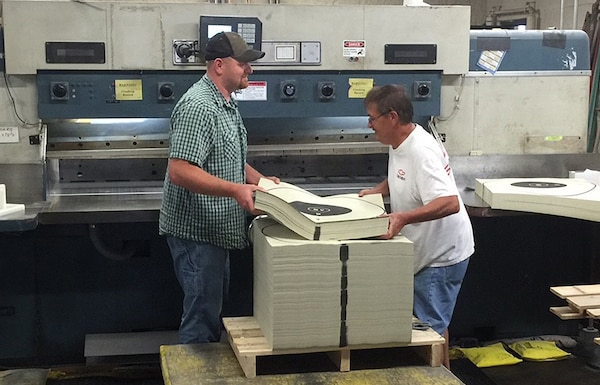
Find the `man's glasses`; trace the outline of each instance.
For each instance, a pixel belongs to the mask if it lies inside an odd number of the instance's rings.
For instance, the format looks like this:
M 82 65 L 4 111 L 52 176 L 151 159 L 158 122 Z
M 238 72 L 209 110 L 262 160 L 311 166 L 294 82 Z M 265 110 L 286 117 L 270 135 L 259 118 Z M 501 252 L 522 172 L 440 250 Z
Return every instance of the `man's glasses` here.
M 376 120 L 385 115 L 389 114 L 392 111 L 388 111 L 386 112 L 381 114 L 375 117 L 368 117 L 368 123 L 371 124 Z

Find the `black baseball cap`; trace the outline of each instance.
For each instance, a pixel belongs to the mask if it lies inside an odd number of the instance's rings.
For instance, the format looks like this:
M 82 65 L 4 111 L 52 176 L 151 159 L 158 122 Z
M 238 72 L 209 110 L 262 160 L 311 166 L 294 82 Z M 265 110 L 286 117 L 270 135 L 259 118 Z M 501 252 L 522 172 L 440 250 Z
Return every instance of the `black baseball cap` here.
M 231 57 L 240 62 L 251 62 L 264 57 L 265 53 L 261 51 L 252 49 L 248 45 L 240 35 L 234 32 L 220 32 L 209 39 L 205 51 L 205 61 L 213 60 L 217 58 L 222 58 Z

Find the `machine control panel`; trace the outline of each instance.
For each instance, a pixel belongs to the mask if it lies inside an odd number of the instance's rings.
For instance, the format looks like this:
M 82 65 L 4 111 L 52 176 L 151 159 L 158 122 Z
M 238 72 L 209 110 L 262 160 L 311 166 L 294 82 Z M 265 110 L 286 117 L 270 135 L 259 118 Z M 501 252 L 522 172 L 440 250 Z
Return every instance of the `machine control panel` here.
M 252 49 L 261 50 L 262 44 L 262 23 L 257 17 L 212 16 L 200 16 L 199 29 L 199 49 L 203 52 L 208 41 L 211 37 L 220 32 L 235 32 L 239 34 Z
M 365 117 L 363 100 L 371 85 L 402 84 L 410 94 L 414 103 L 415 116 L 437 116 L 440 110 L 441 73 L 437 71 L 376 71 L 372 72 L 356 71 L 312 71 L 308 70 L 288 71 L 264 70 L 257 69 L 251 76 L 247 94 L 238 96 L 240 112 L 244 118 L 266 118 L 329 117 L 346 116 Z M 111 117 L 142 118 L 169 118 L 176 101 L 203 75 L 197 71 L 64 71 L 40 70 L 37 77 L 38 93 L 38 112 L 41 119 L 101 118 Z
M 130 118 L 134 117 L 155 118 L 169 117 L 176 102 L 192 84 L 196 82 L 202 75 L 195 71 L 84 71 L 70 70 L 64 71 L 40 70 L 37 78 L 38 90 L 38 112 L 41 119 L 108 118 Z
M 317 41 L 262 41 L 262 50 L 266 53 L 264 57 L 252 63 L 253 66 L 294 66 L 301 65 L 316 66 L 321 65 L 321 43 Z M 180 66 L 185 66 L 204 65 L 205 63 L 202 53 L 198 49 L 199 44 L 198 40 L 188 39 L 173 39 L 172 56 L 173 65 Z
M 265 53 L 264 57 L 251 64 L 255 65 L 285 66 L 304 65 L 316 66 L 321 65 L 321 43 L 318 41 L 264 41 L 262 45 L 262 49 Z
M 316 86 L 317 92 L 317 100 L 322 102 L 335 99 L 336 95 L 336 86 L 335 81 L 318 81 Z M 280 99 L 283 101 L 288 101 L 293 100 L 298 98 L 299 91 L 296 79 L 287 79 L 280 82 Z
M 247 44 L 254 49 L 261 50 L 262 44 L 262 22 L 256 17 L 211 16 L 200 16 L 198 39 L 177 39 L 173 40 L 172 53 L 172 59 L 173 65 L 180 66 L 202 65 L 205 63 L 204 56 L 204 49 L 209 39 L 216 34 L 220 32 L 235 32 L 241 35 Z

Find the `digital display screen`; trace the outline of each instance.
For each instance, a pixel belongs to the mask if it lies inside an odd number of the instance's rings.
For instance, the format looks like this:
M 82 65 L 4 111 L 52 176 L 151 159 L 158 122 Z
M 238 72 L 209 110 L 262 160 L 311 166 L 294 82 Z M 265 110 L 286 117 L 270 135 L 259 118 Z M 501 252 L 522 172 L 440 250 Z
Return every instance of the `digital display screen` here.
M 201 52 L 205 51 L 206 44 L 211 37 L 220 32 L 235 32 L 239 34 L 252 49 L 261 50 L 262 46 L 262 23 L 257 17 L 241 17 L 219 16 L 200 16 L 199 31 L 199 48 Z
M 231 32 L 232 30 L 232 26 L 230 25 L 208 25 L 207 28 L 207 36 L 209 39 L 218 33 L 223 32 Z
M 87 56 L 92 57 L 95 55 L 95 51 L 92 49 L 75 49 L 61 48 L 56 50 L 57 57 L 58 56 L 64 57 L 83 56 Z
M 46 42 L 46 63 L 66 63 L 89 64 L 105 64 L 105 44 L 102 42 Z
M 429 54 L 425 51 L 416 50 L 412 51 L 397 50 L 395 51 L 394 52 L 394 57 L 401 58 L 411 58 L 409 57 L 416 58 L 426 58 Z
M 435 64 L 437 61 L 437 45 L 433 44 L 386 44 L 384 48 L 384 60 L 385 64 Z

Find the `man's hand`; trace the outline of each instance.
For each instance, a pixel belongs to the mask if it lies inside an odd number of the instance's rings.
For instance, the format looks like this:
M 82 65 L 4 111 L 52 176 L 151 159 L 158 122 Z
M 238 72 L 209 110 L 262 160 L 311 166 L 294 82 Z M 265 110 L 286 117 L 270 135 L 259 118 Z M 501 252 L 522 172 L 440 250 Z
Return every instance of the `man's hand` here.
M 407 219 L 402 212 L 396 212 L 394 213 L 383 215 L 389 217 L 389 222 L 388 229 L 387 233 L 379 237 L 381 239 L 390 239 L 399 234 L 403 227 L 408 223 Z
M 253 184 L 242 184 L 237 188 L 233 197 L 243 209 L 249 212 L 254 215 L 258 215 L 260 212 L 255 209 L 254 202 L 254 192 L 259 189 L 263 190 L 258 186 Z
M 366 195 L 375 194 L 378 192 L 373 189 L 364 189 L 359 191 L 358 196 L 361 197 Z
M 280 178 L 279 178 L 275 176 L 266 176 L 263 178 L 270 180 L 276 184 L 279 184 L 280 182 Z

